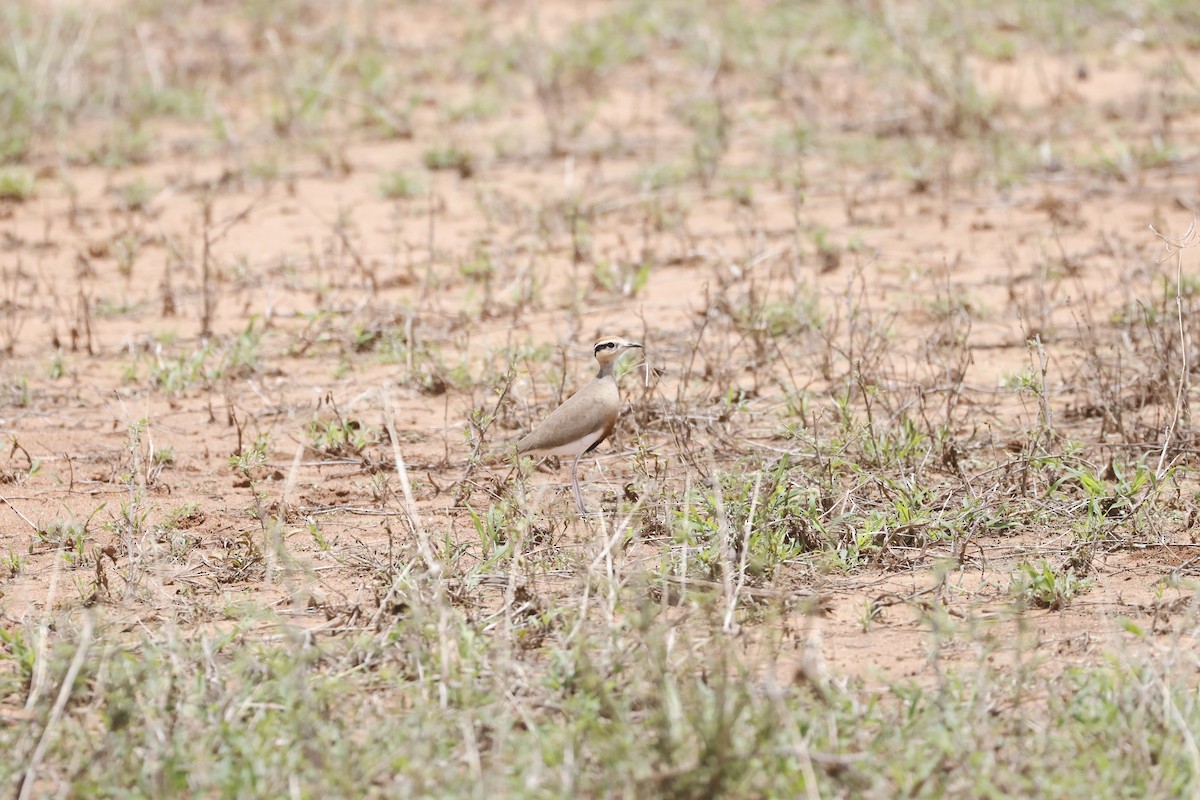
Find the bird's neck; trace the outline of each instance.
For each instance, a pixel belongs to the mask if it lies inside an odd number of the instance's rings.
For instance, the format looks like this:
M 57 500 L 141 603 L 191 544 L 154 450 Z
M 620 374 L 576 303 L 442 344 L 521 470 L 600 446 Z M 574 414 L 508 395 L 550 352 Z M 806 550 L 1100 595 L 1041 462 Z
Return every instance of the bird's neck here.
M 614 362 L 608 362 L 600 365 L 596 375 L 597 379 L 601 379 L 614 376 Z

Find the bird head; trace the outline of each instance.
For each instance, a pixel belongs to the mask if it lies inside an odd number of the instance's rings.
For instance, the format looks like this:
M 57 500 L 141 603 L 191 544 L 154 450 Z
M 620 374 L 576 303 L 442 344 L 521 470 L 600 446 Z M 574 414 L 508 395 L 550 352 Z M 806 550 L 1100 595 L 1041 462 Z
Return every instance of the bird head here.
M 644 347 L 639 343 L 630 341 L 618 336 L 600 338 L 594 346 L 594 356 L 602 366 L 613 363 L 621 354 L 630 349 Z

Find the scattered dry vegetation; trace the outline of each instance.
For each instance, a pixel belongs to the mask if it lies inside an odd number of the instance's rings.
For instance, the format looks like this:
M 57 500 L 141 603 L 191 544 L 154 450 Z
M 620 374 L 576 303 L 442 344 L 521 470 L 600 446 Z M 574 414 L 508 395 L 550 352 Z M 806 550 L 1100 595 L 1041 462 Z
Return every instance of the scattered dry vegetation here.
M 0 12 L 0 429 L 0 752 L 0 780 L 12 796 L 587 797 L 1193 796 L 1200 782 L 1196 590 L 1199 432 L 1190 413 L 1200 299 L 1194 218 L 1200 199 L 1200 13 L 1190 0 L 810 3 L 661 0 L 424 3 L 129 0 L 95 3 L 14 1 Z M 644 341 L 647 362 L 626 364 L 622 423 L 584 470 L 593 519 L 576 519 L 564 471 L 514 459 L 511 443 L 592 373 L 589 344 L 602 333 Z

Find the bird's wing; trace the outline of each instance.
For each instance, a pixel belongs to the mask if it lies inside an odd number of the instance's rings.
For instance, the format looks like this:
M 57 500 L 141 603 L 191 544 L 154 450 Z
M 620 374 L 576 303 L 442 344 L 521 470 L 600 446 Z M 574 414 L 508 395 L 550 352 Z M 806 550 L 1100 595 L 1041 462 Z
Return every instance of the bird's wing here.
M 520 453 L 544 452 L 584 440 L 597 433 L 607 436 L 614 427 L 621 400 L 614 380 L 601 379 L 586 386 L 553 411 L 546 419 L 518 443 L 517 448 Z

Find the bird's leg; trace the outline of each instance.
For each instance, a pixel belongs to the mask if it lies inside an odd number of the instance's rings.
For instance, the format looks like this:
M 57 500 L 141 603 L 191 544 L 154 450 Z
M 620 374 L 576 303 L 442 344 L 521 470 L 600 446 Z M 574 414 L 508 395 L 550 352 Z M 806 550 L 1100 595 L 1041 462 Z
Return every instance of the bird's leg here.
M 578 511 L 581 516 L 587 516 L 588 512 L 585 506 L 581 490 L 578 479 L 578 467 L 579 461 L 583 454 L 581 452 L 574 460 L 572 468 L 572 477 L 573 491 L 577 506 Z

